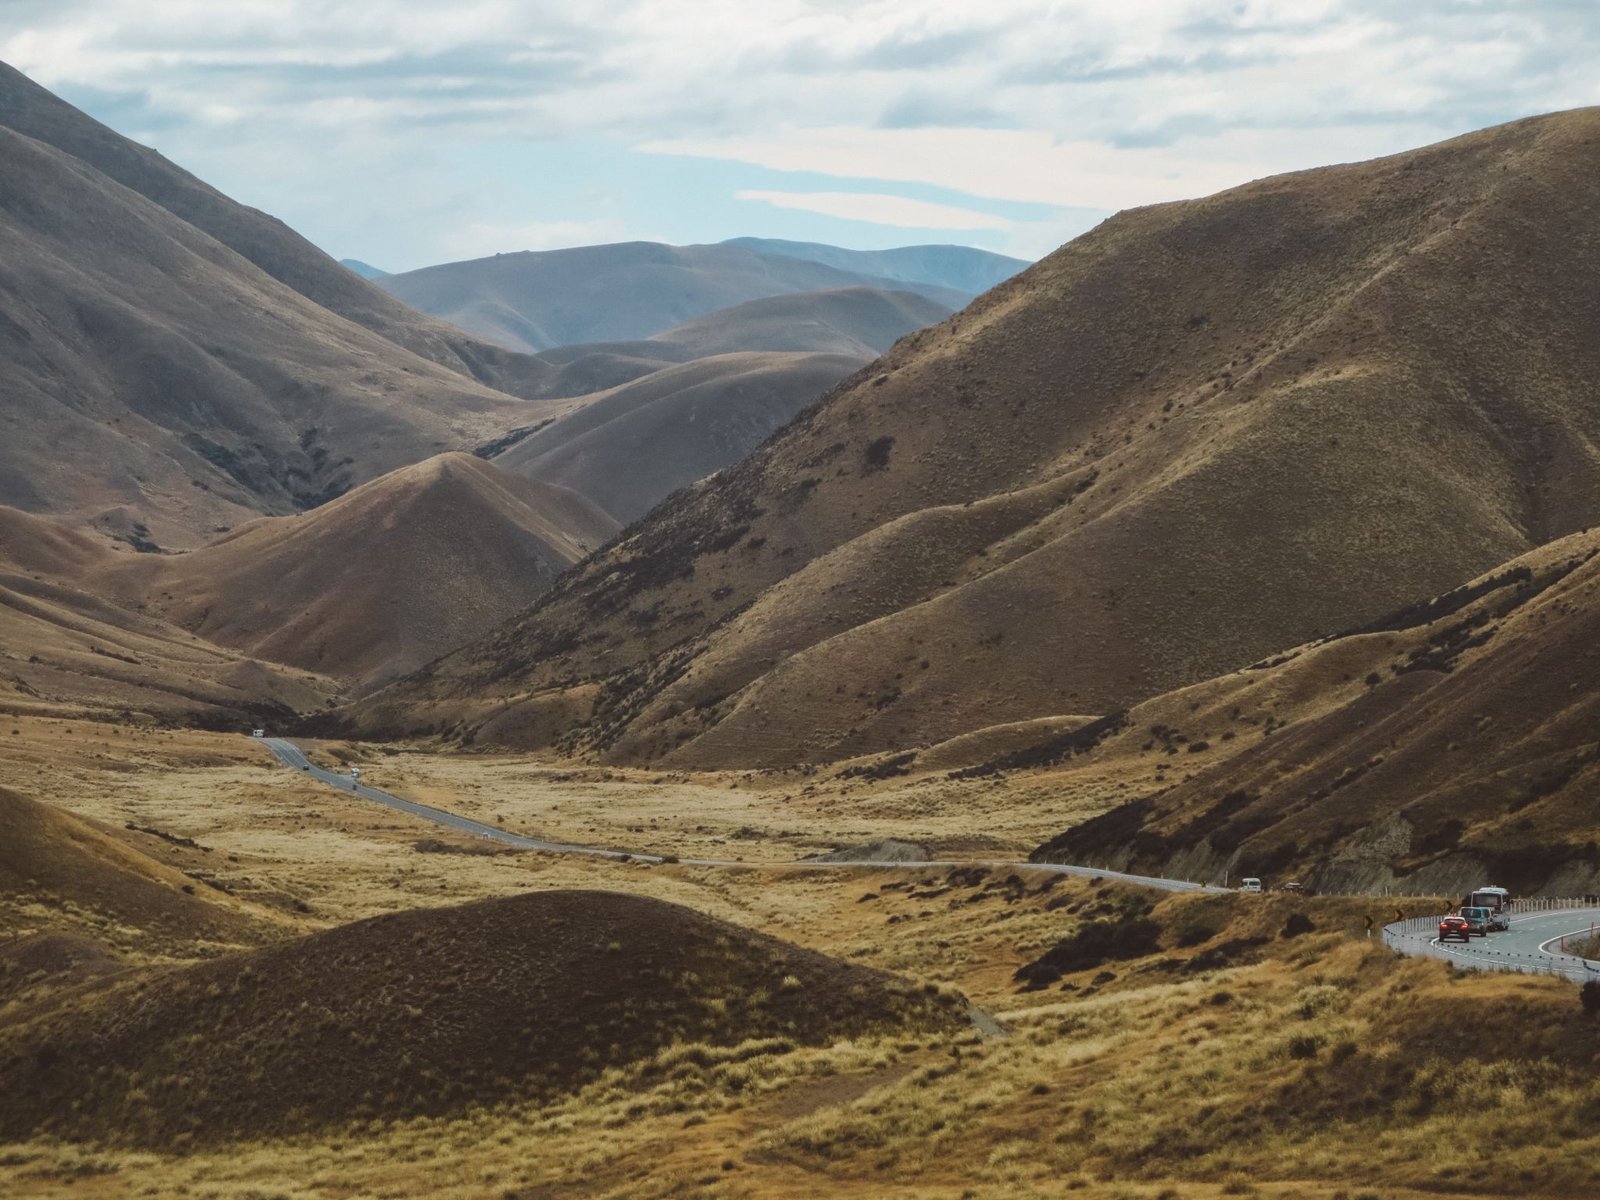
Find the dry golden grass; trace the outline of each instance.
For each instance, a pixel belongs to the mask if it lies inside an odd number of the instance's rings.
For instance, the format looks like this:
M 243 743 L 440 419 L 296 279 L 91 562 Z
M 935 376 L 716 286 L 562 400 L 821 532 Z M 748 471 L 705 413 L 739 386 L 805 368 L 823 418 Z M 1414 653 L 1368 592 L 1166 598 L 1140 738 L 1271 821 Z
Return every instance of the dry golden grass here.
M 1538 979 L 1455 974 L 1440 964 L 1397 960 L 1360 936 L 1361 915 L 1385 915 L 1380 901 L 1178 897 L 1159 900 L 1160 952 L 1066 975 L 1074 990 L 1019 991 L 1014 972 L 1095 915 L 1128 911 L 1138 893 L 1024 871 L 810 871 L 657 867 L 545 856 L 418 853 L 413 842 L 436 831 L 264 764 L 262 749 L 235 737 L 29 721 L 0 743 L 0 764 L 52 799 L 115 822 L 127 814 L 210 847 L 262 893 L 297 896 L 314 924 L 537 887 L 586 886 L 658 896 L 842 957 L 961 990 L 1008 1025 L 1011 1037 L 889 1038 L 810 1049 L 769 1041 L 732 1050 L 682 1047 L 609 1071 L 581 1093 L 542 1107 L 515 1100 L 431 1119 L 373 1122 L 300 1138 L 157 1156 L 36 1141 L 0 1149 L 0 1194 L 36 1196 L 344 1199 L 351 1196 L 543 1197 L 926 1197 L 1261 1198 L 1265 1200 L 1592 1194 L 1596 1140 L 1584 1115 L 1600 1107 L 1590 1076 L 1598 1045 L 1569 985 Z M 579 774 L 564 781 L 532 761 L 375 754 L 370 772 L 380 785 L 393 770 L 474 812 L 526 793 L 529 813 L 592 815 L 544 832 L 647 835 L 661 849 L 694 832 L 675 808 L 695 804 L 721 837 L 736 829 L 872 794 L 818 791 L 804 800 L 783 780 Z M 1487 1030 L 1494 1036 L 1465 1051 L 1435 1039 L 1437 1028 Z M 1318 931 L 1288 941 L 1279 935 L 1287 912 L 1308 911 Z M 331 761 L 371 751 L 336 743 L 321 750 Z M 1209 970 L 1191 971 L 1183 962 L 1215 949 Z

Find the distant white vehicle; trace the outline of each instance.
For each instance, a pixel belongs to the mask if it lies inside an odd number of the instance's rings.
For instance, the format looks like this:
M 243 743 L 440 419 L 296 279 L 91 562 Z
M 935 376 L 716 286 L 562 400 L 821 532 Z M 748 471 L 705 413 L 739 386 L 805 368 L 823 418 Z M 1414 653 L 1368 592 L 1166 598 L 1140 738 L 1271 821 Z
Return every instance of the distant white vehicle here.
M 1262 881 L 1258 878 L 1252 877 L 1247 877 L 1241 880 L 1240 891 L 1246 893 L 1253 893 L 1258 894 L 1263 891 Z
M 260 728 L 252 729 L 252 736 L 256 738 L 261 738 L 265 737 L 265 730 Z
M 351 767 L 350 774 L 352 781 L 359 781 L 361 776 L 361 772 L 359 768 Z

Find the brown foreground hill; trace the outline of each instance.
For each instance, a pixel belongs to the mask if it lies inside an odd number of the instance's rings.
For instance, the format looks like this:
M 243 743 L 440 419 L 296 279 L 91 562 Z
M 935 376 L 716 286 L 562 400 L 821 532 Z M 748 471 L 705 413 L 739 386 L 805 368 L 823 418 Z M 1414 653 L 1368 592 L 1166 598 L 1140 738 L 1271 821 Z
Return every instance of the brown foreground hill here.
M 546 588 L 558 574 L 611 538 L 619 525 L 594 505 L 566 488 L 513 475 L 469 454 L 455 452 L 396 470 L 308 513 L 251 522 L 198 550 L 176 555 L 114 555 L 89 576 L 94 589 L 150 611 L 215 643 L 366 687 L 414 668 L 501 622 Z
M 174 1138 L 260 1137 L 373 1118 L 395 1119 L 514 1097 L 549 1098 L 596 1079 L 603 1070 L 646 1059 L 678 1043 L 733 1047 L 754 1038 L 815 1045 L 880 1032 L 959 1028 L 965 1007 L 955 998 L 658 900 L 598 891 L 545 891 L 444 909 L 413 910 L 345 925 L 297 941 L 140 979 L 0 1028 L 0 1067 L 8 1082 L 0 1102 L 0 1135 L 17 1139 L 37 1130 L 113 1142 L 172 1147 Z
M 1207 199 L 1123 212 L 843 384 L 742 463 L 657 509 L 627 537 L 565 578 L 525 616 L 352 711 L 353 724 L 370 730 L 453 729 L 513 745 L 538 742 L 558 709 L 587 717 L 566 744 L 620 758 L 730 767 L 823 760 L 937 740 L 1000 722 L 1119 709 L 1446 590 L 1535 546 L 1600 520 L 1600 238 L 1594 230 L 1600 109 L 1520 121 L 1391 158 L 1267 179 Z
M 992 764 L 995 769 L 1040 767 L 1051 757 L 1067 771 L 1077 755 L 1169 758 L 1176 768 L 1173 781 L 1066 832 L 1040 848 L 1034 857 L 1220 880 L 1248 874 L 1343 890 L 1450 893 L 1493 881 L 1522 893 L 1569 895 L 1600 891 L 1600 824 L 1593 805 L 1600 772 L 1600 533 L 1590 531 L 1557 541 L 1444 595 L 1413 604 L 1332 639 L 1306 645 L 1243 671 L 1152 701 L 1052 747 L 1043 742 Z

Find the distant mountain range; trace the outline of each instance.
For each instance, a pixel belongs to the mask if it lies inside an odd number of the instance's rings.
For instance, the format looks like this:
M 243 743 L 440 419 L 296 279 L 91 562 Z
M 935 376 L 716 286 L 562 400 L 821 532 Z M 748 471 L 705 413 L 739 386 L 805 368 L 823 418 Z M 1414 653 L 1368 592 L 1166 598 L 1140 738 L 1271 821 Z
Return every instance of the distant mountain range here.
M 841 270 L 898 282 L 940 286 L 975 297 L 1032 265 L 1027 261 L 971 247 L 939 244 L 906 246 L 877 251 L 856 251 L 819 243 L 748 237 L 728 239 L 723 245 L 740 246 L 764 255 L 785 256 L 820 263 Z
M 897 274 L 886 276 L 824 262 L 813 256 L 761 249 L 742 243 L 675 247 L 645 241 L 547 251 L 503 254 L 383 277 L 378 284 L 399 300 L 509 349 L 527 353 L 578 343 L 625 341 L 646 338 L 693 319 L 753 300 L 788 294 L 854 288 L 913 293 L 952 310 L 966 305 L 976 292 L 916 275 L 915 264 L 925 261 L 949 274 L 971 277 L 986 263 L 990 275 L 1010 273 L 1017 261 L 955 247 L 913 248 L 897 259 L 895 251 L 859 255 L 860 266 L 891 265 Z M 856 263 L 857 252 L 793 243 L 779 243 Z M 950 251 L 950 260 L 926 251 Z M 776 348 L 746 345 L 740 349 Z

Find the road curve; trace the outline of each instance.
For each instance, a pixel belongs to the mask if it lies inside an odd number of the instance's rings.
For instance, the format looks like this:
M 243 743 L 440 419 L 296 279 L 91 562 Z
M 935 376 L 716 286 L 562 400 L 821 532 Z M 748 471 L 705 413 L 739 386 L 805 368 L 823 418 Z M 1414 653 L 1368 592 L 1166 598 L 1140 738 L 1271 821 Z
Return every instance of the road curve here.
M 1563 936 L 1588 936 L 1592 928 L 1600 927 L 1600 908 L 1573 906 L 1520 912 L 1511 916 L 1511 929 L 1472 939 L 1467 943 L 1455 942 L 1441 943 L 1436 935 L 1439 916 L 1415 918 L 1385 927 L 1384 942 L 1401 953 L 1437 957 L 1464 968 L 1556 974 L 1580 981 L 1600 978 L 1600 963 L 1562 952 L 1560 944 Z
M 334 788 L 465 834 L 492 840 L 515 848 L 658 864 L 668 861 L 667 856 L 529 838 L 431 806 L 413 802 L 353 780 L 348 775 L 326 770 L 312 763 L 298 746 L 284 738 L 251 739 L 263 743 L 280 764 L 307 774 Z M 672 861 L 691 866 L 731 868 L 774 868 L 818 870 L 863 869 L 913 869 L 969 867 L 1020 869 L 1088 878 L 1096 877 L 1165 891 L 1226 893 L 1229 889 L 1183 881 L 1065 864 L 1048 864 L 1023 861 L 970 860 L 821 862 L 804 860 L 784 862 L 754 862 L 674 857 Z

